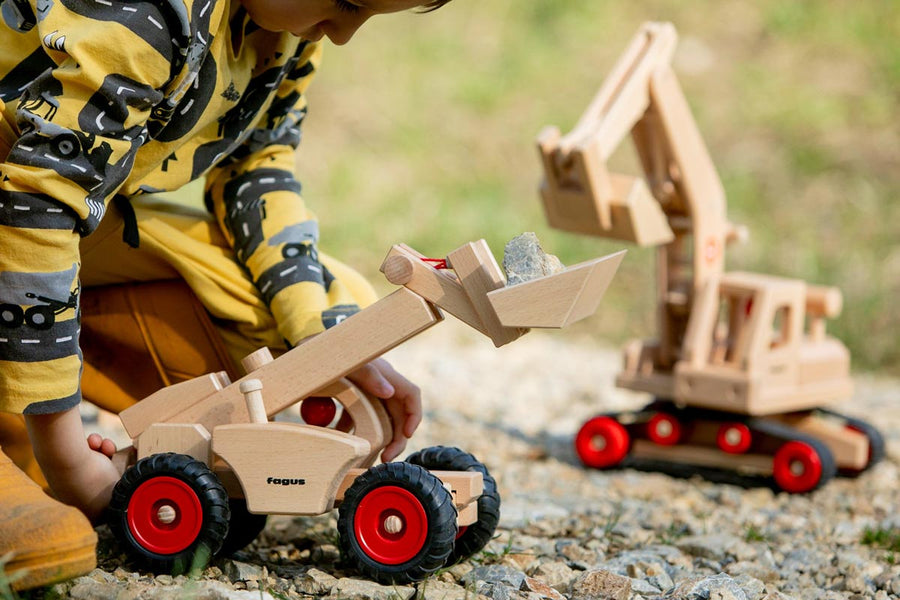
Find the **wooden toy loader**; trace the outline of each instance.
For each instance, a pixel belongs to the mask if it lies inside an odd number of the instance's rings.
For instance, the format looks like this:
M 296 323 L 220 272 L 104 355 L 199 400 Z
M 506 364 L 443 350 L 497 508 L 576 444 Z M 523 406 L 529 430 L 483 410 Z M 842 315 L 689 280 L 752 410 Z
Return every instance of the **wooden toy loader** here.
M 225 372 L 211 373 L 166 387 L 121 412 L 120 419 L 134 443 L 115 457 L 128 468 L 115 488 L 109 512 L 109 526 L 131 554 L 157 572 L 184 571 L 218 553 L 235 551 L 250 542 L 264 527 L 267 514 L 318 515 L 339 507 L 338 530 L 343 557 L 367 576 L 388 583 L 420 580 L 447 564 L 479 552 L 493 534 L 498 521 L 500 500 L 495 482 L 481 462 L 457 448 L 438 447 L 421 450 L 403 461 L 375 465 L 377 456 L 392 438 L 391 422 L 381 401 L 365 394 L 344 378 L 347 374 L 442 320 L 442 308 L 487 335 L 499 346 L 519 338 L 530 327 L 561 327 L 594 313 L 623 253 L 588 261 L 551 275 L 509 287 L 483 239 L 449 253 L 442 270 L 405 245 L 394 246 L 381 267 L 388 280 L 404 287 L 276 358 L 264 347 L 242 360 L 247 374 L 233 382 Z M 306 424 L 270 420 L 274 415 L 298 403 Z
M 842 300 L 840 290 L 809 285 L 802 281 L 749 273 L 724 273 L 724 249 L 729 242 L 746 236 L 742 229 L 727 222 L 725 192 L 670 64 L 678 38 L 672 24 L 647 23 L 640 29 L 573 130 L 564 136 L 555 128 L 544 129 L 538 140 L 545 173 L 541 194 L 549 223 L 554 227 L 578 233 L 619 239 L 658 247 L 657 307 L 658 339 L 633 341 L 627 346 L 618 386 L 651 394 L 657 399 L 637 413 L 600 415 L 587 421 L 576 436 L 576 452 L 587 467 L 604 468 L 619 464 L 626 456 L 773 475 L 777 486 L 789 492 L 807 492 L 825 483 L 838 470 L 857 474 L 884 456 L 884 440 L 871 424 L 825 410 L 823 406 L 852 396 L 848 351 L 843 344 L 825 334 L 825 319 L 840 314 Z M 606 161 L 629 131 L 643 167 L 644 178 L 609 173 Z

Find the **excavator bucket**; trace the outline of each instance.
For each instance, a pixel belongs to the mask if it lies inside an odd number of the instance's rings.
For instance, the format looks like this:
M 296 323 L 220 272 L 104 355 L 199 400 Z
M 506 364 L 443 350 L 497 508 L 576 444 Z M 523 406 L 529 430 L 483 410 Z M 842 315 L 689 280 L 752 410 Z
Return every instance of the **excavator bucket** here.
M 559 131 L 554 128 L 546 128 L 539 138 L 539 148 L 545 169 L 545 179 L 540 189 L 548 222 L 553 227 L 572 232 L 632 242 L 642 246 L 653 246 L 671 242 L 674 236 L 663 212 L 642 178 L 608 173 L 604 163 L 593 156 L 595 149 L 590 147 L 576 147 L 563 154 L 558 145 L 560 138 Z

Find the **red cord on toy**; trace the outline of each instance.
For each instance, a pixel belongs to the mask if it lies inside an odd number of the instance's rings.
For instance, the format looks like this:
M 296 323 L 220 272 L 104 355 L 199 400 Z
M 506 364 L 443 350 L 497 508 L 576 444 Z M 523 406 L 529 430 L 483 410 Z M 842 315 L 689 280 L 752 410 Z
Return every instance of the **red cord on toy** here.
M 423 257 L 422 256 L 421 260 L 427 263 L 436 269 L 446 269 L 448 268 L 447 264 L 446 259 L 429 258 Z

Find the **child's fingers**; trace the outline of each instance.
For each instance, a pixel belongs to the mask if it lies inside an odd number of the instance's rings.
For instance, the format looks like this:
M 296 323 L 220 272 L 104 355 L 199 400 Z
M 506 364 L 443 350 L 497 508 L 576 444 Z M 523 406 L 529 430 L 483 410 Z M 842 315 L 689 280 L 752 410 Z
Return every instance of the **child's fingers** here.
M 107 438 L 103 438 L 99 433 L 93 433 L 88 436 L 87 441 L 89 448 L 94 451 L 99 452 L 111 458 L 115 453 L 117 449 L 116 444 L 111 440 Z

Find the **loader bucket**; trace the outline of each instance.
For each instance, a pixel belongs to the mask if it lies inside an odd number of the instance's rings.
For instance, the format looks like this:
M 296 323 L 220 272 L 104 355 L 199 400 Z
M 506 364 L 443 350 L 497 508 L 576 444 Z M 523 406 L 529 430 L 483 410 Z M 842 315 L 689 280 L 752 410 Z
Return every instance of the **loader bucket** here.
M 529 328 L 561 328 L 591 315 L 595 312 L 625 253 L 624 249 L 619 252 L 580 263 L 555 274 L 530 281 L 498 289 L 488 293 L 487 298 L 503 326 Z

